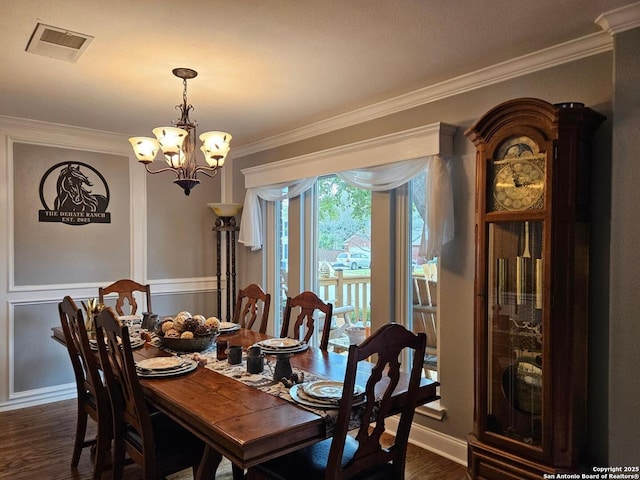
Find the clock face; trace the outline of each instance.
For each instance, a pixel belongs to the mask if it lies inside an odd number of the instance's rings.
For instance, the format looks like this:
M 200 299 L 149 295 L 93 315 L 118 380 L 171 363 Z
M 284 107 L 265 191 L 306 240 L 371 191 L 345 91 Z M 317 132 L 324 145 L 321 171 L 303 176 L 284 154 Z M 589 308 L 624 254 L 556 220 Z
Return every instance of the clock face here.
M 492 211 L 506 210 L 511 211 L 535 209 L 543 209 L 545 185 L 545 163 L 546 155 L 540 153 L 535 143 L 529 137 L 512 137 L 506 141 L 498 148 L 496 158 L 493 162 Z

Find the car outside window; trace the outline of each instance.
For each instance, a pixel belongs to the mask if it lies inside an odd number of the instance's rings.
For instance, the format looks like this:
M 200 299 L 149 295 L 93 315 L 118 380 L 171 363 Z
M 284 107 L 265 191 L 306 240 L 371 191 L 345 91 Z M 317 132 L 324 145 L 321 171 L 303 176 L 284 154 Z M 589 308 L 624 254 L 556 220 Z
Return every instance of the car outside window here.
M 368 255 L 361 253 L 344 253 L 344 252 L 337 255 L 336 260 L 332 265 L 333 268 L 338 269 L 366 269 L 370 268 L 370 258 Z

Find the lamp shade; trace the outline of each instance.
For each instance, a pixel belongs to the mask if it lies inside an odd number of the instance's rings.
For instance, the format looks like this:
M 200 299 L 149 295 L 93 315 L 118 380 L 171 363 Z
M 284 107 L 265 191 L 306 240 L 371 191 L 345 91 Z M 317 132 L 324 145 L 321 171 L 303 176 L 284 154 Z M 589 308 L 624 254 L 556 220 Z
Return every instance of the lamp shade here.
M 221 167 L 224 163 L 226 157 L 230 149 L 230 143 L 232 136 L 228 133 L 220 131 L 211 131 L 201 134 L 199 137 L 202 143 L 201 150 L 203 152 L 206 161 L 210 167 Z
M 183 165 L 186 159 L 186 158 L 182 150 L 182 146 L 189 132 L 181 128 L 173 127 L 159 127 L 152 130 L 158 141 L 167 162 L 172 168 L 177 168 Z
M 157 153 L 160 148 L 160 144 L 155 138 L 145 137 L 132 137 L 128 139 L 133 148 L 135 154 L 139 161 L 143 163 L 149 163 L 153 162 Z

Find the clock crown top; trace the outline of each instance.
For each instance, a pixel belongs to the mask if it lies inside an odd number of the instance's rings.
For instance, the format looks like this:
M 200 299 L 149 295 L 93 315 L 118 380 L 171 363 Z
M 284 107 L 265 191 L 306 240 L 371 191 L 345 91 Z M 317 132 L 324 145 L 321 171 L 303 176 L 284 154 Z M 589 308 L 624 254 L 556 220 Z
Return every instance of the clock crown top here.
M 558 125 L 562 118 L 567 118 L 571 116 L 578 116 L 585 119 L 591 119 L 591 122 L 585 122 L 592 134 L 606 117 L 577 102 L 568 102 L 553 104 L 541 99 L 525 97 L 506 101 L 494 107 L 486 113 L 473 125 L 465 131 L 465 135 L 477 146 L 490 141 L 495 134 L 506 129 L 516 129 L 520 126 L 537 126 L 539 130 L 550 133 L 554 136 L 557 136 Z

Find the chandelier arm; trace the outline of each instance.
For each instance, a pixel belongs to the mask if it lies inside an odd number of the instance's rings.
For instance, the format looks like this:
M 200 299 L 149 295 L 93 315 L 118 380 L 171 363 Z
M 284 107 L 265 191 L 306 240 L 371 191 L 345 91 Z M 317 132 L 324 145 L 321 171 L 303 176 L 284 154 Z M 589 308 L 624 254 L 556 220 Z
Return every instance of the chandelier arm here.
M 195 170 L 195 173 L 201 173 L 211 178 L 215 177 L 218 174 L 221 167 L 213 167 L 201 166 L 197 166 Z M 208 173 L 211 172 L 213 173 Z
M 176 169 L 171 167 L 167 167 L 161 168 L 157 170 L 150 170 L 149 165 L 148 163 L 145 163 L 145 169 L 148 173 L 152 174 L 156 174 L 169 171 L 175 174 L 177 179 L 178 177 L 179 179 L 179 173 L 180 169 Z

